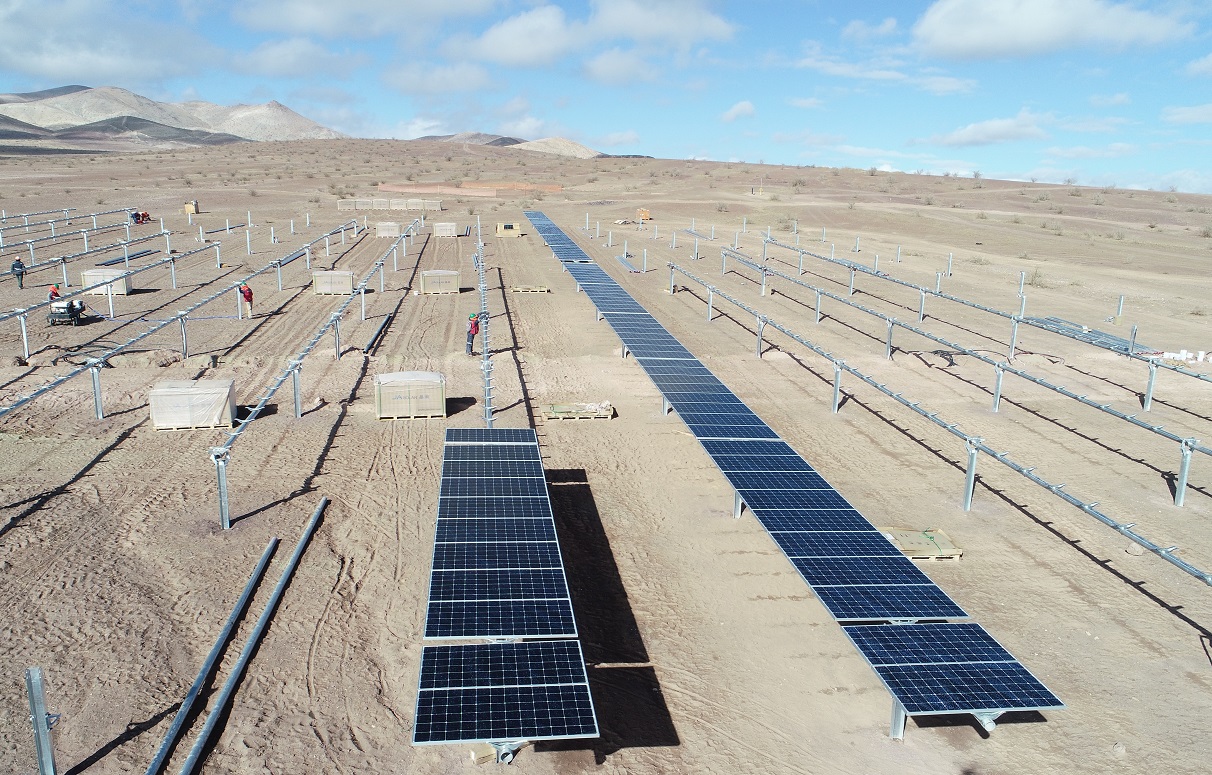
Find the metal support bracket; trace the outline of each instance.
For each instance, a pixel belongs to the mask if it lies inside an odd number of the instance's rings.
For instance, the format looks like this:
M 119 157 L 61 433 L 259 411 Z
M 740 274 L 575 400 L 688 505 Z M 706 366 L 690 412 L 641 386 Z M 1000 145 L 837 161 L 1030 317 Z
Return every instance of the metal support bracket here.
M 518 751 L 526 745 L 528 741 L 504 741 L 502 742 L 491 742 L 490 744 L 495 750 L 497 755 L 496 762 L 502 764 L 511 764 Z
M 744 502 L 738 490 L 734 494 L 734 506 L 733 515 L 734 519 L 739 519 L 742 515 L 744 506 Z
M 907 713 L 903 705 L 899 700 L 893 699 L 890 729 L 890 737 L 895 740 L 903 740 L 907 718 Z

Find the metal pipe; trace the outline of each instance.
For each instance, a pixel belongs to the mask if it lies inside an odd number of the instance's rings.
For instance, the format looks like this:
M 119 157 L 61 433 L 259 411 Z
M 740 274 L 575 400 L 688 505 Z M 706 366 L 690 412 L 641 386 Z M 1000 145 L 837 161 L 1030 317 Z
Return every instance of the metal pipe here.
M 890 360 L 892 359 L 893 345 L 893 333 L 896 323 L 895 319 L 888 319 L 887 324 L 886 359 Z
M 294 412 L 296 419 L 301 418 L 302 414 L 301 388 L 300 379 L 301 361 L 291 361 L 291 370 L 294 405 Z
M 166 763 L 190 715 L 192 708 L 231 637 L 237 622 L 242 615 L 251 599 L 254 591 L 259 583 L 279 542 L 278 537 L 272 537 L 268 543 L 243 590 L 233 608 L 179 708 L 172 723 L 155 755 L 146 770 L 145 775 L 158 775 Z
M 1004 370 L 1000 364 L 995 366 L 995 386 L 992 410 L 995 413 L 999 412 L 1002 393 Z
M 977 437 L 973 437 L 965 440 L 966 449 L 968 457 L 966 473 L 964 500 L 964 511 L 967 512 L 971 510 L 976 473 L 976 469 L 978 449 L 977 446 L 983 440 Z
M 833 361 L 834 371 L 834 379 L 832 403 L 832 413 L 837 414 L 839 411 L 841 393 L 840 395 L 841 380 L 843 364 L 841 361 Z
M 759 359 L 761 359 L 763 354 L 763 337 L 764 329 L 766 324 L 764 319 L 760 315 L 757 319 L 757 331 L 756 354 Z
M 1151 410 L 1151 408 L 1156 380 L 1158 370 L 1156 362 L 1150 360 L 1149 365 L 1149 374 L 1146 392 L 1144 398 L 1142 406 L 1143 410 L 1147 412 Z
M 708 293 L 707 316 L 707 321 L 711 322 L 713 314 L 714 288 L 708 286 Z
M 50 714 L 46 712 L 45 690 L 41 668 L 32 667 L 25 669 L 25 680 L 30 711 L 29 721 L 32 725 L 36 749 L 36 757 L 39 775 L 56 775 L 56 768 L 54 742 L 51 730 L 59 719 L 58 714 Z
M 177 313 L 180 315 L 179 319 L 182 344 L 182 359 L 188 358 L 188 345 L 186 325 L 186 317 L 184 313 Z
M 101 389 L 100 370 L 105 362 L 93 360 L 88 364 L 91 372 L 94 396 L 94 407 L 96 419 L 100 420 L 104 419 L 104 414 Z
M 216 468 L 221 530 L 230 530 L 229 494 L 228 490 L 226 468 L 229 450 L 222 447 L 210 449 L 211 456 Z
M 278 290 L 280 293 L 283 289 L 282 268 L 282 264 L 280 260 L 276 264 L 276 274 Z
M 919 301 L 919 312 L 918 321 L 919 323 L 924 322 L 925 307 L 926 301 L 926 295 L 924 290 L 919 289 L 920 296 Z
M 175 259 L 169 261 L 170 271 L 171 284 L 173 289 L 177 289 L 177 281 L 175 265 Z
M 210 737 L 225 714 L 226 707 L 242 678 L 247 665 L 258 645 L 265 629 L 276 610 L 285 589 L 313 535 L 323 513 L 330 500 L 323 497 L 310 519 L 278 582 L 275 586 L 262 613 L 258 618 L 226 681 L 214 700 L 211 710 L 178 775 L 191 775 L 199 765 L 207 748 Z
M 23 349 L 23 357 L 28 360 L 30 354 L 26 315 L 18 315 L 18 317 L 21 333 Z

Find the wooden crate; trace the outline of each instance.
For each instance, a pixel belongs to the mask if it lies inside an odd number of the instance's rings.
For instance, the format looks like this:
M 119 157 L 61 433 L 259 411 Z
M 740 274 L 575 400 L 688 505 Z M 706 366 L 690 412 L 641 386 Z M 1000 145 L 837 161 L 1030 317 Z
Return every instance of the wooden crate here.
M 614 417 L 614 407 L 607 402 L 599 404 L 558 404 L 544 405 L 543 414 L 546 420 L 584 419 L 610 419 Z
M 548 286 L 513 286 L 508 289 L 510 293 L 548 293 L 549 291 Z
M 427 270 L 421 272 L 420 279 L 419 294 L 458 294 L 460 290 L 460 276 L 458 271 L 452 270 Z
M 380 419 L 408 419 L 438 417 L 446 418 L 445 376 L 440 373 L 422 372 L 397 372 L 397 373 L 375 375 L 376 416 Z
M 879 527 L 878 529 L 899 549 L 910 559 L 927 561 L 960 561 L 964 551 L 956 545 L 942 529 L 917 530 L 891 527 Z
M 216 428 L 231 428 L 236 415 L 234 380 L 160 380 L 149 393 L 149 403 L 152 426 L 158 430 L 174 430 Z

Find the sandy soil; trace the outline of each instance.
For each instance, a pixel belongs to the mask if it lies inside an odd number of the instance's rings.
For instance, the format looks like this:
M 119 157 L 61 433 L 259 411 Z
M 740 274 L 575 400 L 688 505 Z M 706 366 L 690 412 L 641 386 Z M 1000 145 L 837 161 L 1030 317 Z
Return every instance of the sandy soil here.
M 139 276 L 140 293 L 117 301 L 117 317 L 72 329 L 32 323 L 28 365 L 15 322 L 0 323 L 0 404 L 5 404 L 339 223 L 336 197 L 373 194 L 378 181 L 558 183 L 564 192 L 488 201 L 447 198 L 443 220 L 521 221 L 526 207 L 543 209 L 877 525 L 944 529 L 965 551 L 961 562 L 928 564 L 924 570 L 1068 704 L 1066 711 L 1011 717 L 987 735 L 966 717 L 911 720 L 903 742 L 888 739 L 889 694 L 753 518 L 731 519 L 731 490 L 676 416 L 662 417 L 658 392 L 535 236 L 487 242 L 499 426 L 530 426 L 545 403 L 610 400 L 619 412 L 613 420 L 537 423 L 602 733 L 601 740 L 539 745 L 512 765 L 523 772 L 847 773 L 1202 772 L 1212 745 L 1212 590 L 1006 468 L 983 458 L 973 510 L 963 512 L 964 443 L 851 378 L 840 414 L 831 413 L 833 368 L 806 348 L 768 329 L 764 358 L 756 359 L 753 319 L 722 304 L 709 324 L 702 292 L 667 293 L 672 259 L 1072 492 L 1205 569 L 1212 568 L 1212 460 L 1195 454 L 1184 508 L 1172 505 L 1178 445 L 1080 404 L 1007 376 L 1001 412 L 991 412 L 993 369 L 901 331 L 886 361 L 883 322 L 827 301 L 821 325 L 814 324 L 815 293 L 780 282 L 763 298 L 751 272 L 719 273 L 718 247 L 740 231 L 741 250 L 760 256 L 759 229 L 818 248 L 822 227 L 838 254 L 931 287 L 953 253 L 947 292 L 1002 310 L 1017 310 L 1020 271 L 1028 272 L 1028 314 L 1053 315 L 1124 335 L 1136 324 L 1143 346 L 1210 351 L 1207 297 L 1212 197 L 821 169 L 636 159 L 563 160 L 512 149 L 336 140 L 123 156 L 0 159 L 0 204 L 9 214 L 72 206 L 85 213 L 129 205 L 163 216 L 180 251 L 197 247 L 180 202 L 199 198 L 208 231 L 253 212 L 252 257 L 240 232 L 225 238 L 222 270 L 207 255 L 181 262 L 177 291 L 162 271 Z M 326 342 L 303 365 L 304 417 L 294 419 L 289 385 L 235 445 L 229 470 L 234 529 L 218 529 L 215 471 L 206 453 L 221 431 L 153 431 L 148 420 L 147 391 L 160 378 L 234 377 L 241 405 L 252 405 L 341 300 L 311 295 L 302 261 L 255 282 L 258 317 L 240 322 L 222 301 L 190 324 L 190 356 L 182 361 L 175 326 L 102 371 L 106 420 L 95 420 L 87 374 L 0 421 L 0 655 L 0 771 L 35 771 L 21 668 L 42 666 L 57 713 L 59 766 L 66 772 L 142 772 L 270 535 L 284 542 L 217 674 L 221 683 L 319 497 L 333 501 L 253 661 L 203 769 L 215 773 L 447 772 L 471 767 L 465 748 L 409 746 L 444 428 L 483 425 L 478 362 L 462 355 L 463 322 L 477 297 L 409 295 L 417 269 L 460 268 L 471 287 L 471 240 L 418 240 L 361 320 L 356 302 L 343 320 L 341 359 Z M 1024 327 L 1016 366 L 1126 412 L 1139 412 L 1147 367 L 1073 341 Z M 379 422 L 373 412 L 373 374 L 408 369 L 445 372 L 452 415 L 445 421 Z M 1207 439 L 1212 423 L 1212 385 L 1163 371 L 1149 419 L 1182 436 Z M 930 299 L 924 328 L 965 346 L 1005 356 L 1009 324 L 980 310 Z M 860 275 L 856 301 L 916 321 L 917 293 Z M 367 235 L 316 261 L 364 275 L 388 243 Z M 0 282 L 0 308 L 42 300 L 50 269 L 18 291 L 10 278 Z M 843 268 L 811 260 L 804 281 L 845 294 L 850 278 Z M 692 236 L 668 237 L 691 222 L 720 238 L 691 259 Z M 624 238 L 638 265 L 646 248 L 650 273 L 630 274 L 614 259 Z M 390 311 L 398 314 L 374 355 L 360 348 Z M 612 223 L 648 206 L 657 220 L 643 229 Z M 512 285 L 549 285 L 550 294 L 506 294 Z M 603 237 L 581 231 L 587 211 Z M 1123 320 L 1110 322 L 1124 293 Z

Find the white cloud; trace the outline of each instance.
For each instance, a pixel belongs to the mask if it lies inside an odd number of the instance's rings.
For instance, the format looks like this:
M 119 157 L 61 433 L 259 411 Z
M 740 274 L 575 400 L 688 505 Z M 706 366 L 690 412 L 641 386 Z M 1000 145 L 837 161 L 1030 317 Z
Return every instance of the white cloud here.
M 814 98 L 791 98 L 788 102 L 791 106 L 804 109 L 813 109 L 822 107 L 823 103 L 820 99 Z
M 1061 147 L 1051 147 L 1044 152 L 1049 156 L 1072 159 L 1119 158 L 1136 153 L 1136 146 L 1125 143 L 1113 143 L 1103 148 L 1092 148 L 1084 146 L 1078 146 L 1065 148 Z
M 441 119 L 429 117 L 417 116 L 396 126 L 390 134 L 392 138 L 411 139 L 432 135 L 455 134 Z
M 1130 123 L 1128 119 L 1120 117 L 1095 117 L 1093 118 L 1072 118 L 1066 119 L 1060 123 L 1061 127 L 1070 131 L 1090 133 L 1104 133 L 1122 130 L 1124 126 Z
M 530 10 L 509 18 L 490 27 L 473 45 L 474 55 L 483 60 L 511 66 L 534 67 L 550 65 L 580 47 L 583 27 L 568 22 L 562 9 L 552 4 Z
M 1212 76 L 1212 53 L 1201 58 L 1188 63 L 1185 68 L 1185 72 L 1189 75 L 1196 76 Z
M 695 0 L 596 0 L 590 25 L 595 35 L 646 41 L 660 41 L 678 44 L 684 47 L 703 40 L 729 40 L 735 29 L 733 25 L 709 10 L 706 3 Z
M 110 4 L 80 0 L 3 0 L 0 4 L 0 72 L 23 75 L 55 85 L 78 83 L 97 86 L 121 83 L 131 86 L 150 83 L 193 72 L 195 68 L 221 57 L 212 45 L 188 30 L 159 23 L 136 14 L 130 17 Z
M 603 52 L 587 62 L 585 66 L 586 73 L 595 80 L 602 83 L 614 85 L 624 85 L 653 80 L 654 75 L 653 67 L 636 51 L 624 51 L 617 48 L 613 48 Z
M 479 91 L 488 88 L 492 82 L 491 75 L 482 67 L 472 63 L 456 63 L 448 65 L 442 65 L 414 62 L 394 68 L 384 74 L 383 79 L 388 86 L 402 93 L 413 94 L 438 94 Z
M 640 141 L 640 136 L 636 131 L 632 130 L 623 131 L 610 133 L 596 141 L 598 145 L 606 147 L 615 147 L 625 145 L 637 145 Z
M 1212 102 L 1204 105 L 1172 107 L 1163 108 L 1162 119 L 1167 122 L 1179 124 L 1212 123 Z
M 1185 38 L 1193 33 L 1194 25 L 1182 22 L 1174 17 L 1137 9 L 1128 4 L 1095 0 L 937 0 L 915 24 L 912 31 L 916 44 L 929 55 L 960 59 L 981 59 L 1028 56 L 1059 51 L 1079 46 L 1092 46 L 1119 50 L 1132 46 L 1161 44 Z
M 548 122 L 530 115 L 525 115 L 502 122 L 497 129 L 502 134 L 529 140 L 539 139 L 553 135 L 555 132 L 549 130 Z
M 796 66 L 810 69 L 835 77 L 890 83 L 905 83 L 934 94 L 941 95 L 970 92 L 975 86 L 976 81 L 932 74 L 912 76 L 884 63 L 867 63 L 847 61 L 824 55 L 819 44 L 811 43 L 806 55 L 796 62 Z
M 850 21 L 843 29 L 841 35 L 843 39 L 865 41 L 879 37 L 886 37 L 893 34 L 897 31 L 897 20 L 890 17 L 883 20 L 880 24 L 873 26 L 861 20 Z
M 971 92 L 977 85 L 976 81 L 969 79 L 964 79 L 947 76 L 924 76 L 910 79 L 923 90 L 936 95 L 945 95 L 965 93 Z
M 933 136 L 927 141 L 933 144 L 955 147 L 990 145 L 1028 139 L 1046 138 L 1047 134 L 1039 125 L 1045 118 L 1023 109 L 1016 117 L 1003 119 L 994 119 L 970 124 L 946 134 Z
M 754 105 L 749 101 L 745 100 L 736 103 L 721 115 L 720 119 L 725 122 L 733 122 L 739 118 L 752 116 L 756 113 Z
M 443 18 L 476 15 L 489 11 L 496 5 L 495 0 L 443 0 L 437 3 L 426 0 L 348 0 L 344 2 L 329 0 L 244 0 L 231 12 L 236 20 L 252 28 L 274 32 L 337 38 L 397 35 L 419 24 L 427 24 Z
M 1111 95 L 1093 95 L 1088 99 L 1091 105 L 1097 107 L 1106 107 L 1127 105 L 1131 103 L 1130 97 L 1125 93 L 1118 93 Z
M 312 41 L 304 38 L 292 38 L 287 40 L 267 41 L 250 52 L 237 54 L 232 57 L 232 68 L 242 72 L 264 77 L 299 77 L 320 73 L 346 76 L 353 70 L 366 64 L 369 59 L 364 55 L 344 55 L 335 53 Z

